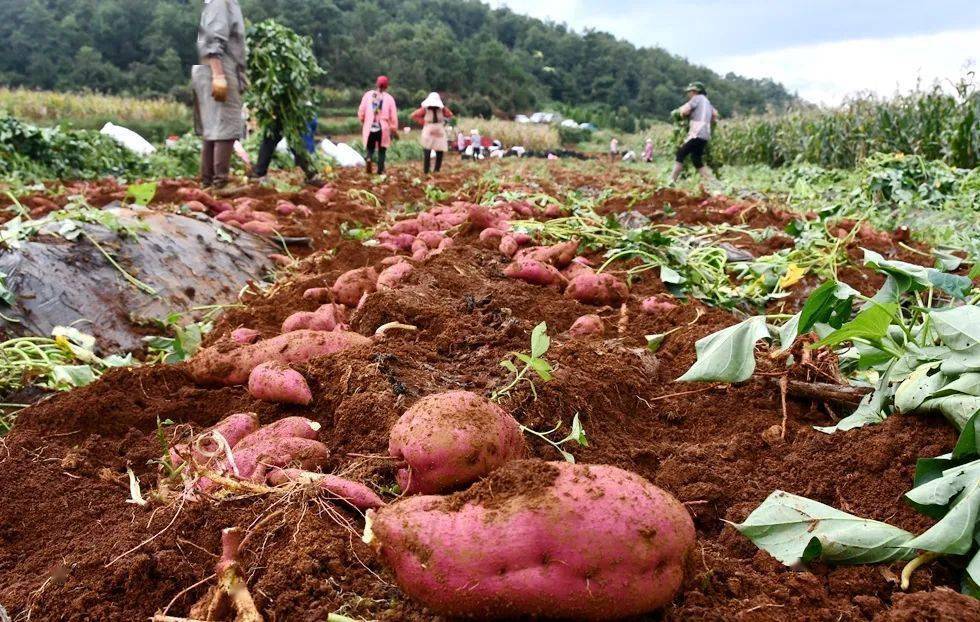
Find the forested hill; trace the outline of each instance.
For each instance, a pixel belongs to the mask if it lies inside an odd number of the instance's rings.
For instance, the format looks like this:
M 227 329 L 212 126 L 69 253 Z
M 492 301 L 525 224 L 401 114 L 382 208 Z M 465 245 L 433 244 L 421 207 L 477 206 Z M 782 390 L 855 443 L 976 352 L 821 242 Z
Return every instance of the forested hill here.
M 247 20 L 256 21 L 272 17 L 313 38 L 317 56 L 327 71 L 327 87 L 368 87 L 379 72 L 389 75 L 397 92 L 409 97 L 434 89 L 452 94 L 462 109 L 485 114 L 527 112 L 550 100 L 572 106 L 596 104 L 616 111 L 626 106 L 635 115 L 663 118 L 682 101 L 682 87 L 694 79 L 707 83 L 713 101 L 722 113 L 760 111 L 769 105 L 779 107 L 794 99 L 781 85 L 768 80 L 753 80 L 731 75 L 721 76 L 658 48 L 639 48 L 601 32 L 576 33 L 564 27 L 490 7 L 476 0 L 240 0 Z M 202 4 L 201 0 L 3 0 L 0 4 L 0 83 L 52 89 L 100 91 L 141 95 L 184 92 L 195 56 L 196 28 Z

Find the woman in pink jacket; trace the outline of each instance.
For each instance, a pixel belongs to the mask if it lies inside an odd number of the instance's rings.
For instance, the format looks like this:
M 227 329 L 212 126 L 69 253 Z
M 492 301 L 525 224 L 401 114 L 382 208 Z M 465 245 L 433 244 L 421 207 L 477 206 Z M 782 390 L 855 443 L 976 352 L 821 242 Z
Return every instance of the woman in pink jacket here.
M 389 81 L 386 76 L 379 76 L 376 83 L 377 88 L 365 93 L 359 106 L 358 115 L 359 119 L 362 124 L 362 136 L 366 150 L 367 172 L 371 175 L 375 148 L 378 152 L 378 175 L 384 174 L 387 148 L 391 145 L 392 135 L 397 135 L 398 121 L 396 104 L 394 98 L 387 92 Z

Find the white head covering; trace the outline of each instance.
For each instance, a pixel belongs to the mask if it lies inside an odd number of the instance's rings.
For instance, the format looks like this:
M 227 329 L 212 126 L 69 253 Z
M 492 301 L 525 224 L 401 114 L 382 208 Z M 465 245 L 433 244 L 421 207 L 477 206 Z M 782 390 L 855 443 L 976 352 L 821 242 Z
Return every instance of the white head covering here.
M 470 133 L 472 134 L 470 135 L 479 135 L 479 130 L 477 129 L 472 129 Z
M 444 105 L 439 94 L 437 92 L 433 92 L 428 95 L 428 97 L 422 102 L 421 107 L 424 108 L 444 108 Z

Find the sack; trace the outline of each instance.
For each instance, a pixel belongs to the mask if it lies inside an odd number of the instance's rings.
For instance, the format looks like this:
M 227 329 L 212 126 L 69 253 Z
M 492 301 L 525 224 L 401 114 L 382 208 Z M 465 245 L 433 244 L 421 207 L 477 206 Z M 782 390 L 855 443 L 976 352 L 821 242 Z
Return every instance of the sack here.
M 335 161 L 341 167 L 362 167 L 366 165 L 366 162 L 360 154 L 348 145 L 343 143 L 335 144 L 325 138 L 320 144 L 320 150 L 328 157 Z
M 115 125 L 109 122 L 104 125 L 100 131 L 101 134 L 106 135 L 112 138 L 129 150 L 143 156 L 149 155 L 155 152 L 156 148 L 139 134 L 127 128 Z

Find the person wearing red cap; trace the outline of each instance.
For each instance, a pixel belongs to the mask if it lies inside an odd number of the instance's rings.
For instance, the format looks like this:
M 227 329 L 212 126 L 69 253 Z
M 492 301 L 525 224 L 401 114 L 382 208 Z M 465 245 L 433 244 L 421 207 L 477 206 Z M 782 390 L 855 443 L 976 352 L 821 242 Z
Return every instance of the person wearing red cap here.
M 366 92 L 362 98 L 358 112 L 359 119 L 362 124 L 362 137 L 366 150 L 367 169 L 368 173 L 372 173 L 374 154 L 376 149 L 378 153 L 378 175 L 384 174 L 385 166 L 386 152 L 391 143 L 392 136 L 397 133 L 398 124 L 397 109 L 394 98 L 387 92 L 389 81 L 386 76 L 379 76 L 376 83 L 377 88 Z

